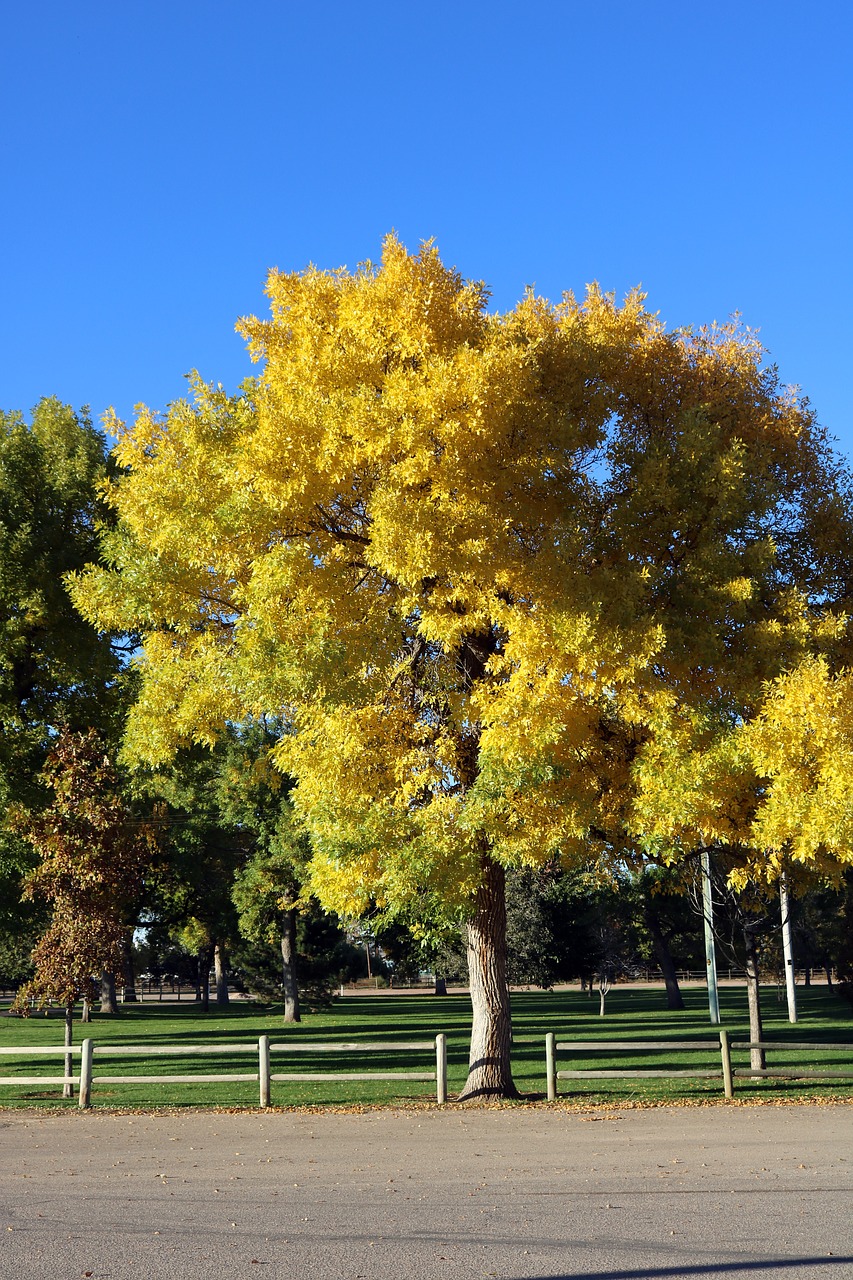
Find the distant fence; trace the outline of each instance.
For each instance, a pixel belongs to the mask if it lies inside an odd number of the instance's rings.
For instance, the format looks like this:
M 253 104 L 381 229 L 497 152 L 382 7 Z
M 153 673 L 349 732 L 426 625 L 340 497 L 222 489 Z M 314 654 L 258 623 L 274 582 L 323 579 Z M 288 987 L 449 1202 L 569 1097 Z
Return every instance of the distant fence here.
M 0 1076 L 0 1085 L 47 1084 L 75 1085 L 79 1087 L 79 1107 L 89 1108 L 94 1086 L 109 1084 L 153 1084 L 255 1082 L 259 1083 L 259 1106 L 271 1106 L 271 1084 L 275 1082 L 382 1081 L 436 1081 L 436 1101 L 441 1105 L 447 1101 L 447 1043 L 445 1034 L 439 1033 L 434 1041 L 340 1042 L 335 1043 L 303 1042 L 271 1043 L 269 1036 L 261 1036 L 256 1043 L 179 1045 L 97 1044 L 91 1039 L 84 1039 L 80 1045 L 43 1047 L 21 1046 L 0 1048 L 0 1054 L 10 1056 L 46 1055 L 65 1058 L 72 1053 L 80 1055 L 79 1075 L 45 1076 Z M 434 1051 L 436 1067 L 429 1071 L 372 1070 L 361 1072 L 272 1072 L 271 1065 L 272 1054 L 329 1054 L 392 1053 Z M 167 1057 L 176 1058 L 248 1054 L 258 1056 L 258 1070 L 244 1073 L 137 1075 L 129 1076 L 94 1074 L 94 1055 L 109 1057 Z
M 735 1078 L 771 1078 L 815 1080 L 853 1079 L 853 1070 L 850 1066 L 828 1067 L 793 1063 L 786 1066 L 735 1068 L 732 1063 L 732 1051 L 759 1049 L 784 1057 L 791 1053 L 845 1053 L 849 1063 L 853 1056 L 853 1043 L 830 1043 L 771 1041 L 731 1041 L 728 1032 L 722 1029 L 717 1040 L 658 1041 L 557 1041 L 554 1033 L 547 1033 L 545 1043 L 547 1099 L 552 1102 L 557 1096 L 557 1081 L 561 1079 L 590 1080 L 667 1079 L 721 1079 L 725 1098 L 733 1098 Z M 637 1068 L 557 1070 L 557 1053 L 577 1055 L 593 1053 L 607 1057 L 621 1053 L 646 1056 L 688 1051 L 720 1054 L 720 1068 L 710 1068 L 700 1064 L 690 1068 L 663 1066 Z

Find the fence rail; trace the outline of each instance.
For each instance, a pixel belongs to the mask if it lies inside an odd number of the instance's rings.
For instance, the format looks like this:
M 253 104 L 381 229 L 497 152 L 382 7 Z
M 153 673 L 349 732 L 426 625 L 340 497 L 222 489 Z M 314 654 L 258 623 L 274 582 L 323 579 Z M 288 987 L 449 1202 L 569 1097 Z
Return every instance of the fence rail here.
M 546 1035 L 546 1089 L 548 1101 L 554 1101 L 557 1096 L 557 1081 L 561 1079 L 660 1079 L 677 1078 L 722 1079 L 725 1097 L 733 1097 L 733 1079 L 728 1032 L 722 1029 L 717 1040 L 655 1041 L 557 1041 L 553 1032 Z M 692 1068 L 577 1069 L 558 1071 L 556 1064 L 557 1053 L 581 1053 L 594 1052 L 610 1054 L 622 1052 L 643 1053 L 647 1054 L 684 1051 L 719 1052 L 721 1059 L 721 1068 L 696 1067 Z
M 556 1100 L 557 1094 L 557 1081 L 561 1079 L 595 1079 L 599 1080 L 689 1078 L 722 1079 L 724 1097 L 733 1098 L 735 1078 L 798 1079 L 853 1079 L 853 1067 L 841 1065 L 813 1067 L 809 1065 L 754 1068 L 734 1068 L 731 1055 L 736 1051 L 759 1049 L 776 1052 L 844 1053 L 853 1060 L 853 1043 L 831 1043 L 776 1041 L 732 1041 L 724 1028 L 719 1034 L 719 1041 L 557 1041 L 553 1032 L 546 1035 L 546 1084 L 548 1101 Z M 593 1052 L 610 1055 L 625 1052 L 652 1054 L 675 1051 L 720 1052 L 721 1068 L 666 1068 L 576 1069 L 558 1071 L 555 1066 L 557 1052 L 577 1054 Z
M 845 1067 L 814 1068 L 805 1065 L 779 1068 L 735 1068 L 734 1077 L 741 1078 L 821 1079 L 827 1080 L 840 1079 L 853 1079 L 853 1068 Z M 821 1052 L 825 1053 L 842 1052 L 853 1058 L 853 1043 L 828 1043 L 773 1041 L 732 1041 L 731 1050 L 748 1050 L 759 1049 L 765 1051 Z
M 83 1109 L 90 1107 L 93 1088 L 97 1084 L 206 1083 L 256 1082 L 259 1086 L 259 1106 L 271 1106 L 271 1083 L 287 1081 L 317 1082 L 382 1080 L 387 1081 L 436 1081 L 436 1101 L 443 1105 L 447 1100 L 447 1042 L 445 1033 L 439 1033 L 434 1040 L 421 1041 L 284 1043 L 271 1044 L 266 1034 L 254 1043 L 177 1045 L 96 1044 L 89 1038 L 74 1046 L 21 1046 L 0 1048 L 0 1054 L 25 1058 L 32 1054 L 62 1056 L 76 1053 L 81 1057 L 79 1074 L 60 1076 L 0 1076 L 0 1085 L 41 1084 L 79 1085 L 79 1106 Z M 434 1051 L 436 1068 L 428 1071 L 295 1072 L 274 1074 L 271 1070 L 271 1054 L 392 1053 Z M 244 1073 L 136 1075 L 94 1074 L 94 1057 L 187 1057 L 237 1054 L 254 1054 L 258 1061 L 258 1070 Z

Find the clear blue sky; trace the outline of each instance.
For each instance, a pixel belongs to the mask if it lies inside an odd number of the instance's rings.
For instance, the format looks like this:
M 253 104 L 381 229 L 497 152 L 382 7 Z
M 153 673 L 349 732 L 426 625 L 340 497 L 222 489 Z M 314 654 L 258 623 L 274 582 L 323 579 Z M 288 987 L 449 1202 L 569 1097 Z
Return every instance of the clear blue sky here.
M 667 325 L 698 324 L 738 311 L 761 335 L 785 381 L 802 385 L 822 421 L 853 455 L 850 403 L 853 277 L 851 50 L 853 11 L 848 0 L 741 0 L 699 5 L 654 0 L 437 2 L 234 0 L 91 0 L 75 5 L 47 0 L 27 6 L 7 0 L 2 17 L 2 133 L 0 407 L 28 410 L 43 394 L 128 416 L 138 400 L 159 408 L 182 393 L 191 367 L 232 390 L 251 368 L 232 326 L 240 314 L 265 311 L 263 284 L 268 268 L 334 267 L 378 256 L 383 235 L 394 227 L 408 247 L 434 236 L 446 262 L 489 285 L 497 308 L 511 307 L 529 282 L 552 300 L 594 279 L 619 294 L 640 283 Z

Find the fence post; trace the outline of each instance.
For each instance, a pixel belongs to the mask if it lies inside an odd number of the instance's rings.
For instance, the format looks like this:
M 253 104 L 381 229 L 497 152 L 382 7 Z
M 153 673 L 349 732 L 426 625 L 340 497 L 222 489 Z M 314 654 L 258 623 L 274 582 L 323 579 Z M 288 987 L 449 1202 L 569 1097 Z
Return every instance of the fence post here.
M 82 1040 L 79 1088 L 79 1109 L 88 1109 L 91 1104 L 92 1071 L 93 1051 L 93 1041 L 90 1037 Z
M 259 1039 L 259 1080 L 260 1094 L 259 1105 L 263 1108 L 270 1107 L 270 1043 L 269 1036 L 263 1034 Z
M 733 1080 L 730 1045 L 728 1031 L 724 1029 L 720 1029 L 720 1037 L 722 1068 L 724 1088 L 724 1094 L 727 1099 L 733 1098 Z
M 447 1039 L 445 1033 L 439 1033 L 436 1037 L 436 1087 L 437 1103 L 441 1105 L 447 1103 Z
M 553 1032 L 548 1032 L 545 1039 L 546 1059 L 546 1069 L 547 1101 L 556 1101 L 557 1091 L 555 1035 Z

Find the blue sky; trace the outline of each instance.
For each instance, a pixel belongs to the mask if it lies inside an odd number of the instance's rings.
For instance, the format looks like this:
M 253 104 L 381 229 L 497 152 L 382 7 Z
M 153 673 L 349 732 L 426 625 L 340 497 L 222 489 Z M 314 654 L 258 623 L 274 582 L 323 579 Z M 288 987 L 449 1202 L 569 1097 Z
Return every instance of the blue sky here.
M 850 395 L 853 155 L 850 61 L 853 10 L 847 2 L 703 4 L 547 1 L 410 4 L 382 0 L 232 3 L 225 0 L 90 0 L 77 6 L 47 0 L 30 6 L 7 4 L 2 15 L 0 254 L 2 275 L 0 408 L 28 410 L 42 394 L 129 416 L 136 401 L 159 407 L 183 393 L 190 368 L 232 390 L 251 368 L 233 326 L 240 314 L 264 312 L 263 284 L 268 268 L 334 267 L 378 256 L 383 235 L 394 228 L 409 247 L 434 236 L 446 263 L 490 285 L 496 308 L 510 308 L 529 283 L 552 299 L 593 279 L 620 295 L 638 283 L 669 327 L 724 319 L 736 309 L 761 335 L 785 381 L 799 384 L 848 455 L 853 453 Z

